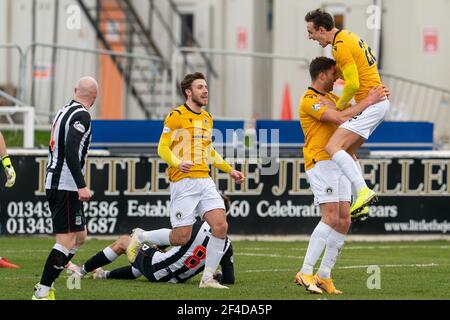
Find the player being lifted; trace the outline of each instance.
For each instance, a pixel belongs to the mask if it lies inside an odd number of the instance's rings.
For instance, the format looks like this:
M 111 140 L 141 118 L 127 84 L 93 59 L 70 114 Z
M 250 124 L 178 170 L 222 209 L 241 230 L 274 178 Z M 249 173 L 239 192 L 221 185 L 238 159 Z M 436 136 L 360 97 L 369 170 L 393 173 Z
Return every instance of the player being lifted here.
M 213 276 L 223 256 L 228 227 L 223 201 L 209 175 L 209 163 L 220 170 L 226 172 L 239 184 L 244 181 L 244 175 L 230 166 L 214 148 L 212 144 L 212 136 L 213 120 L 211 115 L 202 108 L 208 104 L 208 89 L 204 74 L 199 73 L 187 74 L 181 83 L 181 89 L 186 99 L 186 103 L 176 108 L 166 117 L 158 148 L 158 155 L 169 164 L 168 174 L 170 182 L 171 203 L 170 208 L 170 217 L 173 230 L 167 229 L 162 229 L 146 232 L 136 230 L 133 234 L 127 253 L 129 261 L 133 263 L 143 241 L 160 246 L 173 245 L 185 245 L 191 237 L 193 225 L 197 214 L 211 226 L 211 236 L 206 247 L 206 254 L 205 267 L 199 288 L 227 288 L 215 280 Z
M 349 213 L 351 194 L 351 187 L 350 182 L 335 163 L 331 159 L 325 148 L 328 141 L 338 127 L 340 125 L 373 104 L 386 99 L 383 87 L 371 89 L 367 97 L 354 106 L 348 107 L 343 112 L 327 105 L 325 101 L 337 102 L 340 98 L 331 93 L 333 85 L 337 78 L 336 63 L 332 58 L 320 57 L 313 60 L 310 65 L 310 73 L 312 80 L 312 84 L 304 94 L 299 107 L 299 115 L 302 129 L 305 136 L 305 144 L 303 150 L 306 172 L 314 197 L 315 204 L 320 206 L 321 220 L 311 235 L 308 247 L 301 270 L 295 275 L 295 282 L 313 293 L 322 293 L 321 288 L 330 294 L 341 294 L 342 292 L 336 289 L 331 278 L 331 271 L 344 244 L 345 236 L 350 228 L 350 218 Z M 313 277 L 313 268 L 324 250 L 325 250 L 318 273 Z
M 341 97 L 337 102 L 337 108 L 343 110 L 354 97 L 357 103 L 366 98 L 370 89 L 382 85 L 379 74 L 375 57 L 371 49 L 360 37 L 348 30 L 340 30 L 335 27 L 332 16 L 326 12 L 318 9 L 308 13 L 305 18 L 310 39 L 317 41 L 324 48 L 331 44 L 333 48 L 332 53 L 336 61 L 338 72 L 345 81 L 344 89 Z M 350 213 L 355 217 L 359 215 L 365 207 L 377 200 L 376 193 L 367 187 L 360 168 L 350 155 L 356 151 L 372 133 L 384 119 L 391 105 L 387 99 L 369 107 L 361 113 L 341 125 L 329 140 L 326 149 L 328 153 L 351 182 L 357 193 L 357 197 L 351 206 Z M 366 215 L 369 210 L 365 210 Z

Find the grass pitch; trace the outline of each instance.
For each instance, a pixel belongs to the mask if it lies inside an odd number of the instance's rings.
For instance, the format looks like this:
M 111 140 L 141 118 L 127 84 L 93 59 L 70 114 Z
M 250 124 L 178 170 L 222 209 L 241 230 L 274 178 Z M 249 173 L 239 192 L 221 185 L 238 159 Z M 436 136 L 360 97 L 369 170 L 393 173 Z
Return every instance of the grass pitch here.
M 293 283 L 293 278 L 303 260 L 307 246 L 307 242 L 266 242 L 241 241 L 233 242 L 236 282 L 229 290 L 202 290 L 198 289 L 199 275 L 184 284 L 156 284 L 148 282 L 143 278 L 136 280 L 95 280 L 88 278 L 81 280 L 81 289 L 67 289 L 68 275 L 64 271 L 56 283 L 56 299 L 61 300 L 104 300 L 108 299 L 139 300 L 202 300 L 209 299 L 226 300 L 230 299 L 241 300 L 296 300 L 319 299 L 337 300 L 342 299 L 450 299 L 450 241 L 372 243 L 350 242 L 345 246 L 333 271 L 333 277 L 337 288 L 344 292 L 343 296 L 313 295 Z M 20 265 L 21 269 L 0 269 L 0 300 L 21 299 L 30 300 L 34 286 L 39 280 L 47 255 L 54 242 L 52 238 L 32 237 L 4 238 L 0 239 L 0 255 L 9 258 L 12 262 Z M 105 240 L 89 240 L 74 258 L 74 263 L 81 263 L 111 243 Z M 380 272 L 380 289 L 368 289 L 377 285 L 373 271 L 368 273 L 370 265 L 378 265 Z M 106 269 L 127 265 L 126 257 L 122 256 Z

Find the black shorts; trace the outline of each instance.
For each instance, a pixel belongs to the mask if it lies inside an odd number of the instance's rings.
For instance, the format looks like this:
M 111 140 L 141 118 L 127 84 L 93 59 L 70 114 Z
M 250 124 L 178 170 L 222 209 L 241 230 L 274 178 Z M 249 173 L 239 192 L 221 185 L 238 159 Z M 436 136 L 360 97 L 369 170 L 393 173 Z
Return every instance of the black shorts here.
M 57 234 L 61 234 L 84 231 L 86 223 L 86 220 L 82 204 L 76 191 L 56 190 L 51 190 L 47 189 L 46 192 L 50 210 L 52 214 L 53 228 L 53 233 Z
M 149 246 L 144 244 L 140 251 L 139 252 L 132 266 L 139 270 L 149 281 L 153 282 L 157 282 L 157 281 L 153 274 L 154 272 L 152 261 L 152 260 L 154 253 L 159 251 Z

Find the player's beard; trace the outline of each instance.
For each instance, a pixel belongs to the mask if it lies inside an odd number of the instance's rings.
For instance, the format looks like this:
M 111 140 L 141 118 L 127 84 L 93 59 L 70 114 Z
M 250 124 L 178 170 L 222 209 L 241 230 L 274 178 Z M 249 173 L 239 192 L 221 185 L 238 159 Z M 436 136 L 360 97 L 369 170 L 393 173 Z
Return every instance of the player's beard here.
M 326 92 L 330 92 L 333 91 L 334 87 L 334 80 L 333 82 L 331 81 L 327 82 L 329 83 L 326 83 L 325 89 L 326 87 Z
M 200 107 L 201 107 L 205 106 L 208 102 L 208 99 L 206 99 L 206 103 L 204 103 L 201 99 L 201 97 L 193 96 L 192 99 L 192 101 Z

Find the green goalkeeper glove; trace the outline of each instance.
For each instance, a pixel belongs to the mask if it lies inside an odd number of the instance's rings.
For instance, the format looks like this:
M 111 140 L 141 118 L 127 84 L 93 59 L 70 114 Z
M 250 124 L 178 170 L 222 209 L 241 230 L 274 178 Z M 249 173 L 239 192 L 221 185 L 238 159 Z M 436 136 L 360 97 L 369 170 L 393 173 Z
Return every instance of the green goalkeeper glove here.
M 11 162 L 10 157 L 7 155 L 3 157 L 1 161 L 4 168 L 7 179 L 5 186 L 5 187 L 10 188 L 15 184 L 16 176 L 16 174 Z

